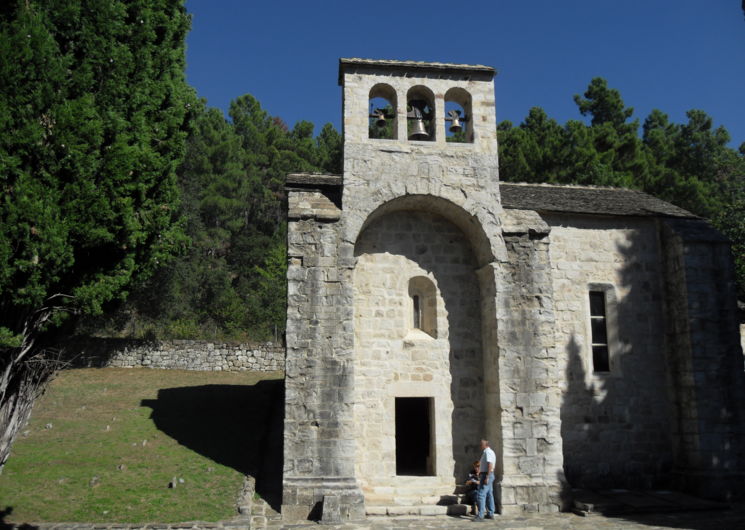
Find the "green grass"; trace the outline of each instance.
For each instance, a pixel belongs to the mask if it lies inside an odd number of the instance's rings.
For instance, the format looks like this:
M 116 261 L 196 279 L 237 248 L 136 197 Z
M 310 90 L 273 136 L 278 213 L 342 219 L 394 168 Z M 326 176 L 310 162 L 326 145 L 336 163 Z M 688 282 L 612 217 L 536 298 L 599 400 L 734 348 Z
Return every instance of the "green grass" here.
M 0 478 L 0 512 L 12 508 L 4 522 L 60 522 L 121 523 L 215 521 L 235 516 L 237 496 L 242 486 L 244 472 L 255 476 L 262 471 L 262 455 L 273 411 L 281 410 L 281 374 L 239 373 L 107 368 L 63 371 L 35 407 L 31 421 L 17 441 Z M 175 489 L 167 486 L 174 477 L 184 479 Z

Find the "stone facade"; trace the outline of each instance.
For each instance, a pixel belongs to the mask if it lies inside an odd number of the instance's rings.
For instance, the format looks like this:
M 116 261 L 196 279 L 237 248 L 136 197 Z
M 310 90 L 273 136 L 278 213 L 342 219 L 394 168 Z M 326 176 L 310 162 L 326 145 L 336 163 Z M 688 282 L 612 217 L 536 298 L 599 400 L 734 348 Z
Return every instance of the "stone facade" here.
M 288 175 L 288 301 L 283 493 L 283 519 L 360 519 L 367 513 L 395 513 L 388 505 L 443 503 L 465 476 L 482 437 L 489 438 L 497 455 L 497 495 L 501 512 L 556 512 L 568 503 L 569 487 L 666 487 L 679 480 L 690 488 L 703 476 L 721 497 L 731 494 L 745 467 L 743 419 L 734 405 L 745 387 L 731 287 L 733 276 L 726 243 L 694 215 L 639 192 L 601 188 L 499 184 L 492 68 L 480 66 L 342 59 L 340 63 L 344 124 L 344 176 L 300 174 Z M 382 95 L 394 109 L 392 139 L 369 138 L 369 102 Z M 432 119 L 427 140 L 409 140 L 407 101 L 426 101 Z M 402 466 L 407 422 L 429 431 L 421 440 L 422 464 L 412 472 Z M 465 143 L 446 142 L 444 113 L 455 100 L 465 111 Z M 598 292 L 603 301 L 603 344 L 598 345 L 590 302 Z M 594 366 L 593 351 L 607 350 L 607 368 Z M 419 407 L 417 416 L 406 416 L 406 406 Z
M 573 486 L 647 488 L 664 486 L 673 466 L 672 443 L 672 403 L 668 395 L 667 378 L 665 351 L 663 274 L 656 222 L 648 219 L 579 218 L 566 215 L 548 215 L 544 217 L 551 226 L 551 252 L 554 298 L 557 314 L 556 336 L 561 363 L 565 368 L 563 387 L 562 437 L 565 458 L 564 467 L 568 479 Z M 610 358 L 610 372 L 593 372 L 590 344 L 588 287 L 605 290 L 608 303 L 608 334 Z
M 191 340 L 174 340 L 152 341 L 129 339 L 78 338 L 65 346 L 66 355 L 71 358 L 74 367 L 111 367 L 134 368 L 175 369 L 203 371 L 260 371 L 264 372 L 284 370 L 285 358 L 285 347 L 271 343 L 249 344 L 233 344 Z

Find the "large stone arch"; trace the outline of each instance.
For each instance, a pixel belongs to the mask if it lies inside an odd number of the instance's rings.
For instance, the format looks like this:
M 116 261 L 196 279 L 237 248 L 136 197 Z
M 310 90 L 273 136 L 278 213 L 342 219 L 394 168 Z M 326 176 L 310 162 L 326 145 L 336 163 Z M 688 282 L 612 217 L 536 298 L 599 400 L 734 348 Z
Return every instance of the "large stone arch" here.
M 431 398 L 433 403 L 434 462 L 430 475 L 412 480 L 412 494 L 433 496 L 452 493 L 452 487 L 460 482 L 478 450 L 478 441 L 483 436 L 491 437 L 499 453 L 499 402 L 496 333 L 496 276 L 495 255 L 502 239 L 495 240 L 496 218 L 487 217 L 489 236 L 478 216 L 445 198 L 422 194 L 400 196 L 371 208 L 366 217 L 346 233 L 354 234 L 352 288 L 354 311 L 354 359 L 355 417 L 358 463 L 355 474 L 366 495 L 378 496 L 392 487 L 401 486 L 393 461 L 395 448 L 393 417 L 395 398 L 414 396 Z M 436 337 L 410 328 L 408 300 L 410 280 L 428 278 L 435 289 L 434 303 L 438 333 Z
M 478 260 L 478 266 L 483 267 L 495 261 L 501 261 L 507 257 L 502 236 L 499 215 L 501 209 L 498 196 L 484 192 L 475 192 L 470 194 L 462 189 L 441 185 L 431 179 L 414 179 L 408 181 L 381 179 L 380 183 L 376 183 L 376 189 L 369 194 L 345 194 L 345 209 L 347 213 L 342 231 L 342 239 L 345 243 L 354 245 L 363 229 L 380 216 L 393 211 L 403 210 L 428 211 L 442 215 L 460 228 L 472 244 Z M 355 188 L 356 182 L 345 182 L 345 187 Z M 440 168 L 440 165 L 433 165 L 432 169 Z M 367 196 L 363 202 L 357 198 Z

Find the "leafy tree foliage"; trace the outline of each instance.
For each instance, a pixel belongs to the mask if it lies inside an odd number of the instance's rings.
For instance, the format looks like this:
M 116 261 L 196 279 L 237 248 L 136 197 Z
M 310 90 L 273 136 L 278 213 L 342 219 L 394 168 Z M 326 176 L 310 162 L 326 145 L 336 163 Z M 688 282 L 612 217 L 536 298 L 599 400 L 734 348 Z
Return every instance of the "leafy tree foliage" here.
M 303 120 L 290 129 L 278 118 L 270 116 L 252 95 L 243 95 L 231 103 L 228 121 L 219 110 L 199 105 L 187 144 L 186 157 L 178 172 L 182 197 L 181 211 L 191 243 L 187 251 L 167 266 L 135 293 L 116 316 L 120 331 L 144 335 L 149 330 L 161 337 L 186 338 L 264 339 L 277 338 L 283 333 L 286 314 L 286 249 L 285 176 L 289 172 L 341 171 L 341 137 L 331 124 L 325 124 L 317 138 L 313 137 L 314 124 Z
M 76 3 L 60 0 L 8 0 L 0 8 L 0 184 L 3 190 L 0 212 L 0 336 L 4 342 L 0 362 L 0 468 L 5 461 L 10 441 L 23 420 L 21 391 L 30 379 L 40 389 L 49 373 L 37 368 L 45 358 L 45 348 L 67 314 L 99 314 L 107 302 L 125 296 L 132 282 L 153 272 L 185 239 L 175 216 L 177 205 L 176 168 L 184 153 L 185 125 L 193 95 L 184 79 L 184 38 L 190 22 L 179 0 L 82 0 Z
M 511 122 L 501 122 L 498 127 L 500 147 L 500 178 L 507 181 L 569 183 L 630 187 L 640 189 L 711 220 L 716 227 L 731 239 L 738 273 L 740 298 L 745 298 L 745 157 L 745 143 L 738 152 L 726 146 L 731 139 L 723 127 L 714 128 L 712 118 L 699 109 L 687 112 L 687 124 L 670 123 L 668 116 L 659 110 L 653 110 L 644 121 L 640 135 L 639 122 L 632 119 L 633 109 L 626 106 L 617 90 L 609 88 L 605 79 L 594 78 L 583 96 L 575 95 L 574 99 L 581 114 L 590 118 L 590 124 L 572 119 L 562 126 L 537 107 L 531 109 L 523 122 L 516 127 Z

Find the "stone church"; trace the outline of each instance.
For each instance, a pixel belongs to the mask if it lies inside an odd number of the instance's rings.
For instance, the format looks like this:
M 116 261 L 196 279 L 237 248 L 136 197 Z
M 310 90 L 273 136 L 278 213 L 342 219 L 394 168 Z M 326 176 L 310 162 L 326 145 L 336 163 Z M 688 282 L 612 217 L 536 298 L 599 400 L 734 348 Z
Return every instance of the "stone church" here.
M 728 241 L 693 214 L 638 191 L 597 187 L 499 183 L 493 68 L 487 66 L 341 58 L 338 75 L 343 97 L 343 175 L 297 174 L 288 175 L 288 297 L 282 510 L 284 520 L 315 518 L 363 519 L 365 515 L 395 513 L 398 506 L 415 507 L 422 515 L 443 510 L 479 453 L 479 439 L 488 438 L 497 455 L 495 495 L 501 512 L 558 511 L 567 505 L 573 488 L 679 488 L 706 497 L 727 498 L 742 489 L 745 472 L 745 380 L 736 313 L 734 273 Z

